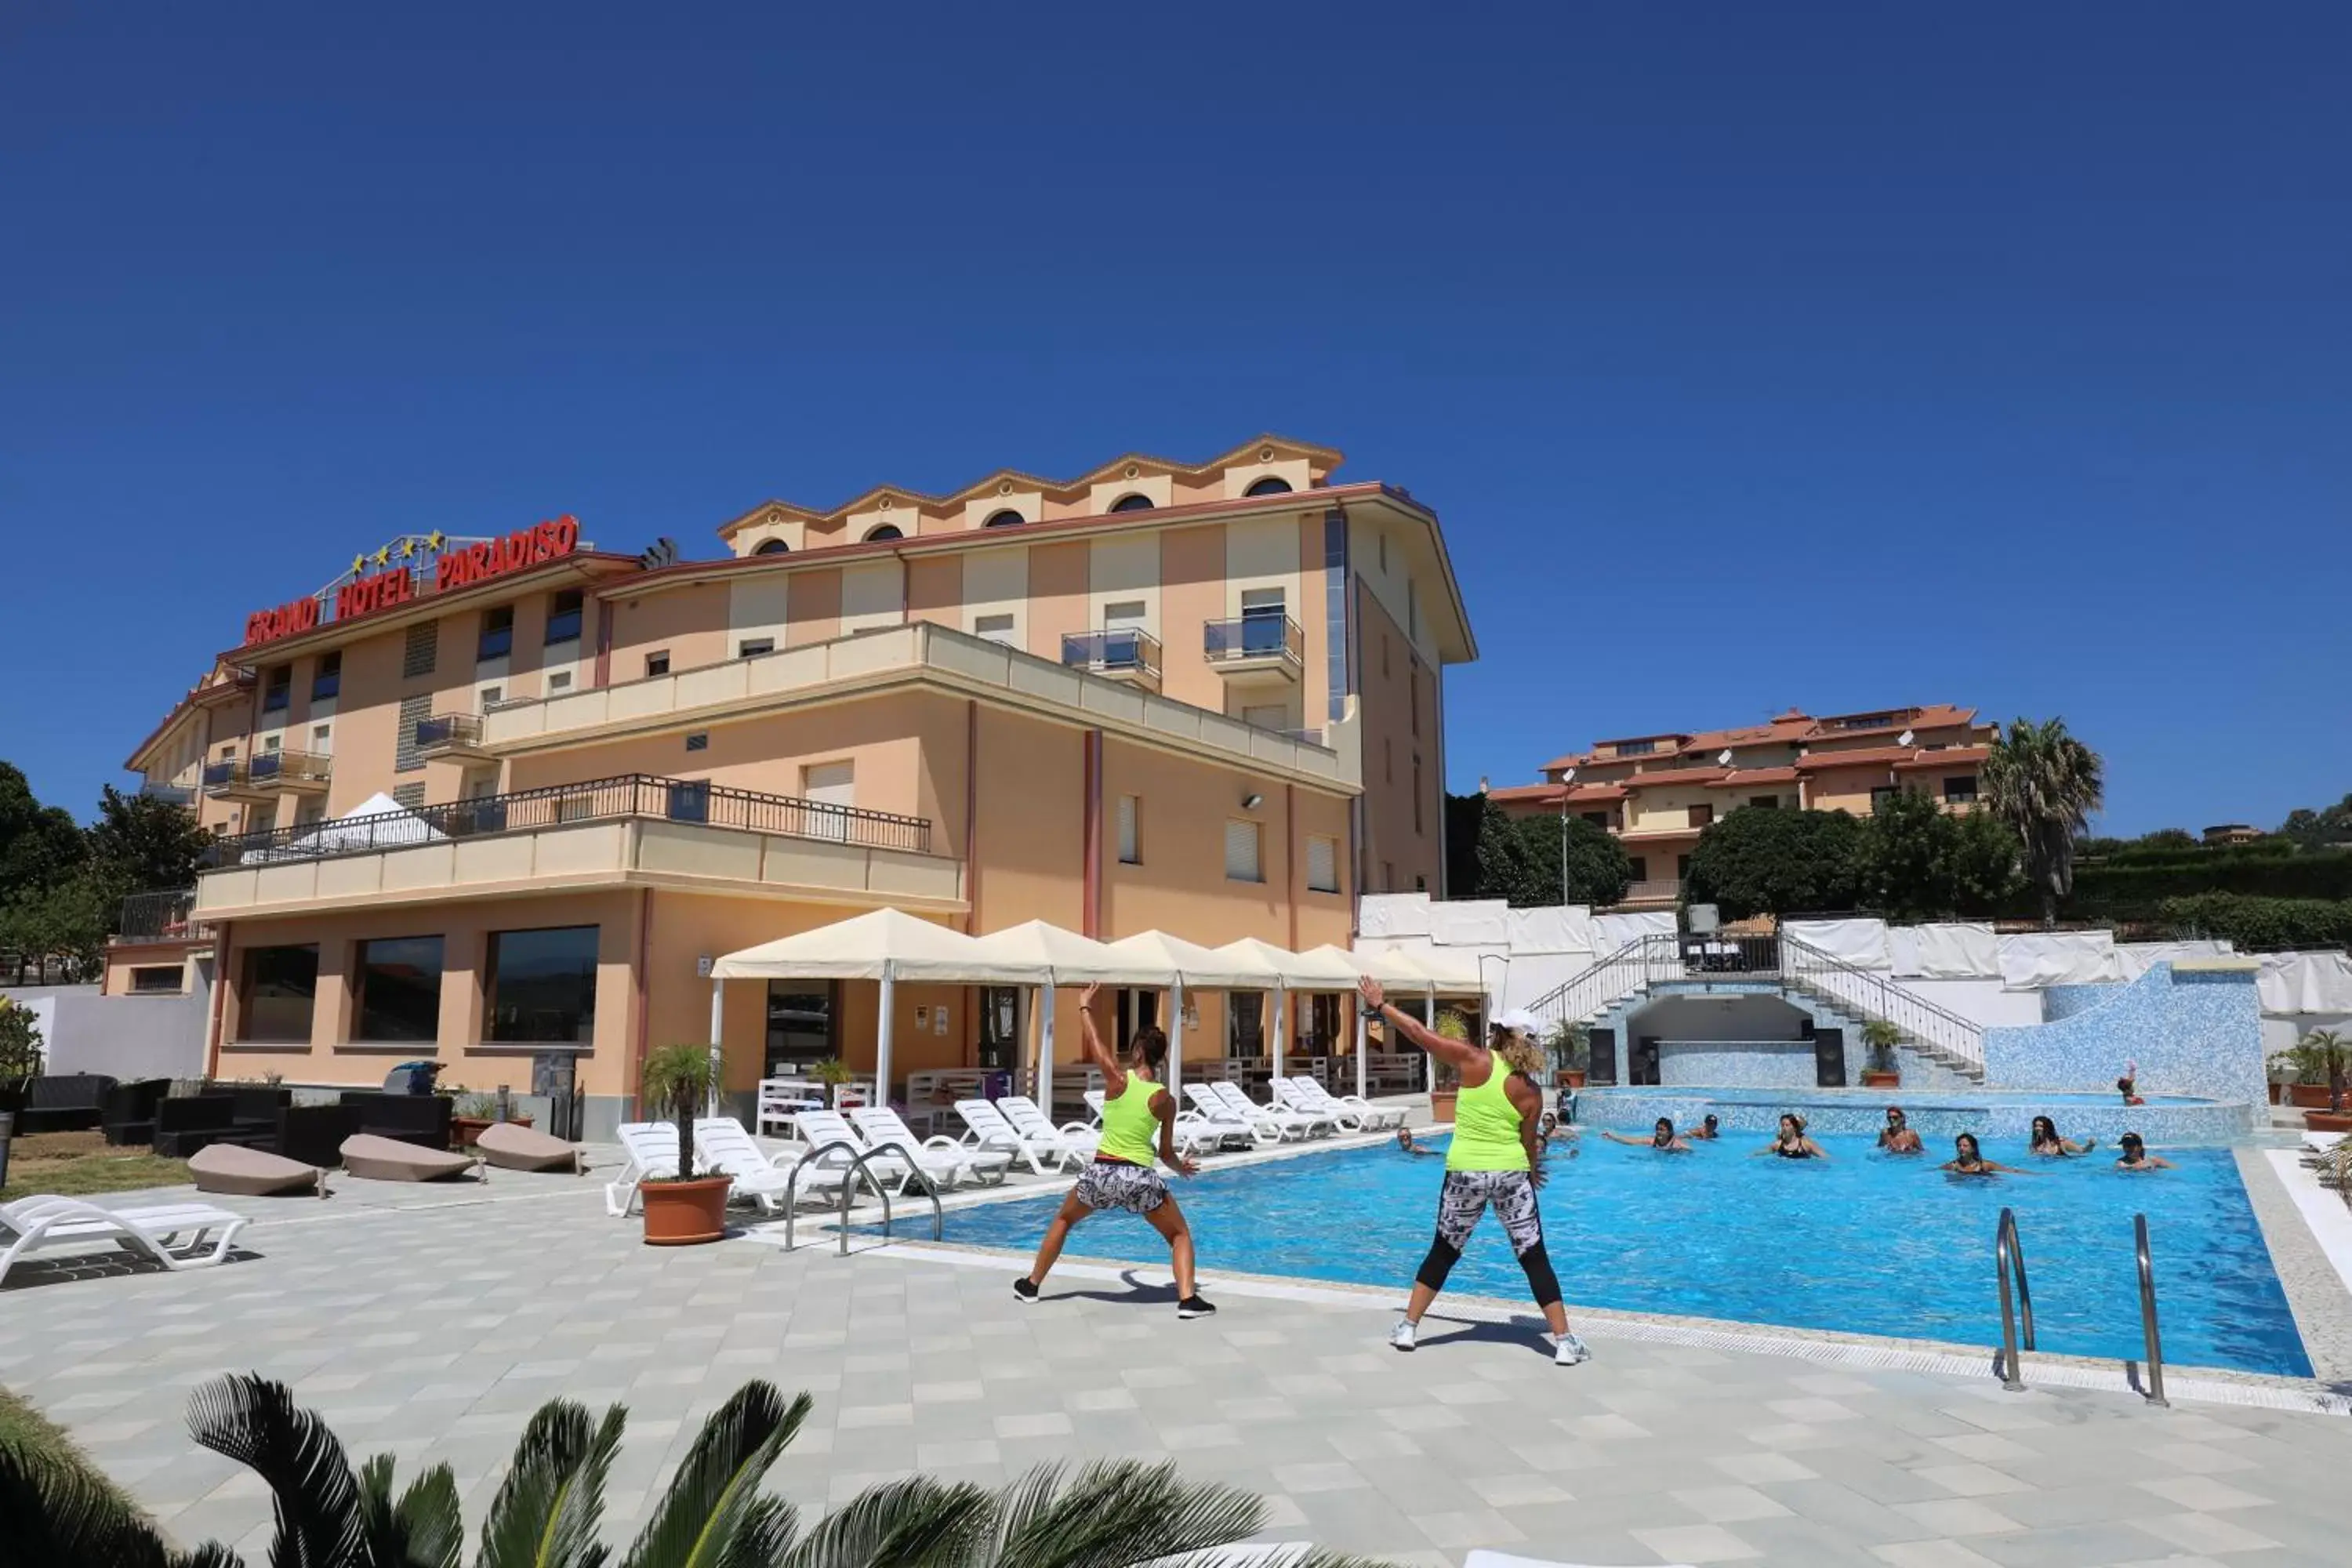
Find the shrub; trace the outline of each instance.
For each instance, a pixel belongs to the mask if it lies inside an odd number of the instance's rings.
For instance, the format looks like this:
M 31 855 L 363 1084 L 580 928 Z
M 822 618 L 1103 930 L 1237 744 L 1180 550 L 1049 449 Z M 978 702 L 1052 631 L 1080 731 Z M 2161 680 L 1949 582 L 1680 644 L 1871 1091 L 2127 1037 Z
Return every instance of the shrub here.
M 2176 938 L 2226 938 L 2242 951 L 2254 952 L 2352 947 L 2352 900 L 2265 898 L 2211 892 L 2201 896 L 2163 900 L 2158 911 L 2160 923 Z
M 1855 861 L 1862 824 L 1844 812 L 1748 809 L 1734 810 L 1705 828 L 1694 848 L 1684 893 L 1688 903 L 1716 903 L 1725 919 L 1738 920 L 1760 913 L 1843 911 L 1856 907 Z

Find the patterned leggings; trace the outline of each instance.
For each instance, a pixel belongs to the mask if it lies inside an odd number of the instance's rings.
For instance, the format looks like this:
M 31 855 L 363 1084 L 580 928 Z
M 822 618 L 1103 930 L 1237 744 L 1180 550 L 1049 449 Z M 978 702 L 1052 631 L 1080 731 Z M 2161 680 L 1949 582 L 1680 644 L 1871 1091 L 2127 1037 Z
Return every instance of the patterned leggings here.
M 1435 1237 L 1415 1279 L 1433 1291 L 1441 1291 L 1463 1247 L 1488 1206 L 1492 1205 L 1526 1274 L 1538 1306 L 1548 1308 L 1562 1300 L 1560 1289 L 1546 1254 L 1536 1190 L 1528 1173 L 1522 1171 L 1475 1172 L 1448 1171 L 1442 1185 Z

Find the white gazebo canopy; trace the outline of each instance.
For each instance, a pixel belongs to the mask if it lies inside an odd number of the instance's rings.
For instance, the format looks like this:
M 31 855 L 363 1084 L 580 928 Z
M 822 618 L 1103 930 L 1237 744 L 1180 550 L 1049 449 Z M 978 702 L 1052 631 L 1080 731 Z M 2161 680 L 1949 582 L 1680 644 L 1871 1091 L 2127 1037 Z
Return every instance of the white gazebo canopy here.
M 1181 991 L 1186 988 L 1260 993 L 1281 985 L 1281 973 L 1275 965 L 1253 955 L 1209 948 L 1154 929 L 1107 944 L 1111 950 L 1138 961 L 1154 964 L 1173 979 L 1167 983 L 1171 993 L 1168 1084 L 1171 1093 L 1178 1092 L 1181 1078 L 1182 1029 Z
M 973 944 L 989 961 L 1045 970 L 1042 983 L 1053 985 L 1098 984 L 1118 986 L 1162 987 L 1177 980 L 1176 972 L 1148 956 L 1139 956 L 1041 921 L 1033 921 L 974 939 Z
M 1305 952 L 1292 952 L 1255 938 L 1244 937 L 1213 951 L 1246 960 L 1254 959 L 1273 966 L 1279 974 L 1278 985 L 1289 990 L 1307 992 L 1354 991 L 1361 972 L 1344 952 L 1328 945 Z

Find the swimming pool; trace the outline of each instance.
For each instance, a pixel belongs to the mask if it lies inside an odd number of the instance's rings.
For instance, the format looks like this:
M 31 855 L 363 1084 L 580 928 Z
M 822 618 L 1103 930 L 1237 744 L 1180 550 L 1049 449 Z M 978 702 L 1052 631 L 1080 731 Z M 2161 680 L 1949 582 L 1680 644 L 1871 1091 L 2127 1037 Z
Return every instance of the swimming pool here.
M 1622 1131 L 1647 1131 L 1657 1116 L 1667 1116 L 1679 1126 L 1694 1125 L 1711 1111 L 1729 1129 L 1768 1134 L 1784 1110 L 1802 1114 L 1814 1135 L 1874 1133 L 1890 1104 L 1903 1107 L 1915 1129 L 1941 1147 L 1960 1131 L 1994 1140 L 2023 1140 L 2035 1114 L 2050 1114 L 2065 1135 L 2113 1143 L 2124 1130 L 2139 1131 L 2152 1144 L 2222 1143 L 2245 1137 L 2255 1126 L 2252 1106 L 2184 1096 L 2149 1095 L 2143 1106 L 2125 1107 L 2114 1091 L 1991 1089 L 1977 1087 L 1904 1089 L 1720 1088 L 1668 1085 L 1591 1088 L 1576 1095 L 1576 1121 Z
M 2311 1369 L 2231 1156 L 2226 1149 L 2167 1150 L 2179 1169 L 2137 1175 L 2116 1172 L 2105 1152 L 2081 1161 L 2038 1161 L 2015 1145 L 1988 1141 L 1987 1156 L 2047 1174 L 1968 1179 L 1941 1174 L 1929 1159 L 1881 1156 L 1862 1137 L 1822 1137 L 1832 1158 L 1822 1163 L 1748 1157 L 1759 1141 L 1743 1135 L 1672 1157 L 1604 1142 L 1588 1131 L 1579 1157 L 1555 1156 L 1543 1198 L 1549 1251 L 1570 1304 L 1987 1346 L 2000 1342 L 1991 1245 L 2000 1207 L 2015 1209 L 2029 1270 L 2042 1351 L 2134 1360 L 2142 1354 L 2131 1216 L 2148 1215 L 2167 1362 L 2306 1377 Z M 1429 1244 L 1443 1162 L 1381 1147 L 1325 1152 L 1251 1166 L 1213 1170 L 1176 1186 L 1207 1268 L 1394 1287 L 1400 1302 Z M 950 1212 L 949 1241 L 1032 1250 L 1059 1197 L 1049 1195 Z M 1525 1280 L 1490 1215 L 1454 1269 L 1449 1289 L 1515 1301 L 1525 1295 Z M 1166 1246 L 1140 1218 L 1110 1213 L 1077 1226 L 1066 1251 L 1071 1256 L 1162 1264 Z

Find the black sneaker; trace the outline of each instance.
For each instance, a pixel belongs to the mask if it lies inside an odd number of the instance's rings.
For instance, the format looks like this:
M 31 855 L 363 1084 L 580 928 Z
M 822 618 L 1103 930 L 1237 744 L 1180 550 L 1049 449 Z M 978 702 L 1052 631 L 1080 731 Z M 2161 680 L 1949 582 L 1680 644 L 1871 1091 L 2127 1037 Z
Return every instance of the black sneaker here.
M 1189 1320 L 1213 1315 L 1217 1311 L 1216 1308 L 1196 1293 L 1179 1301 L 1177 1313 L 1180 1320 Z
M 1039 1299 L 1039 1287 L 1025 1277 L 1018 1279 L 1014 1281 L 1013 1288 L 1017 1300 L 1024 1303 L 1035 1303 Z

